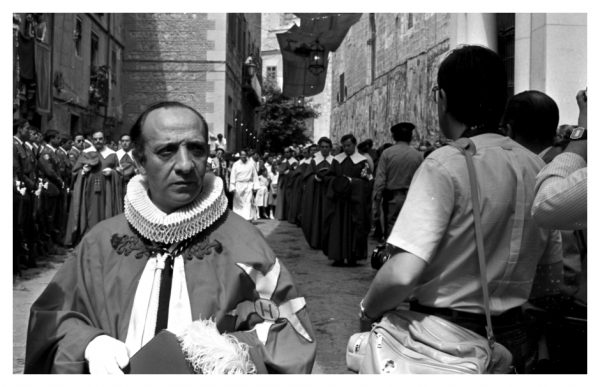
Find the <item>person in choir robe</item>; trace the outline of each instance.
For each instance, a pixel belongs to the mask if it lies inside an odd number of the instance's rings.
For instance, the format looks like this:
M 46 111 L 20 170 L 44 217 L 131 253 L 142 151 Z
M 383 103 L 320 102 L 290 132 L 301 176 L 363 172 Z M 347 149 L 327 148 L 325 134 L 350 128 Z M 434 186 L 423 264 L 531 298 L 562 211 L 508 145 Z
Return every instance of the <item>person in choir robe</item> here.
M 304 179 L 305 183 L 303 197 L 301 225 L 304 235 L 311 248 L 316 249 L 320 249 L 323 244 L 323 223 L 325 207 L 324 204 L 325 200 L 326 186 L 324 182 L 324 178 L 331 165 L 333 158 L 330 154 L 332 147 L 332 143 L 330 139 L 326 137 L 321 137 L 317 144 L 319 151 L 313 157 L 305 173 Z
M 248 159 L 246 150 L 242 150 L 240 153 L 240 159 L 235 162 L 232 167 L 229 186 L 234 195 L 233 200 L 233 211 L 248 221 L 253 219 L 252 207 L 253 203 L 253 193 L 258 187 L 258 176 L 256 171 L 255 164 Z
M 357 139 L 351 134 L 347 134 L 341 138 L 343 152 L 334 157 L 330 168 L 327 174 L 327 190 L 326 213 L 324 221 L 325 237 L 327 241 L 323 249 L 324 253 L 333 261 L 332 266 L 356 266 L 358 260 L 367 259 L 367 241 L 369 230 L 370 182 L 373 178 L 368 166 L 367 159 L 356 150 Z
M 288 219 L 289 203 L 291 195 L 290 190 L 288 187 L 289 175 L 297 166 L 298 162 L 292 155 L 292 150 L 289 146 L 284 149 L 284 154 L 283 159 L 278 168 L 279 177 L 278 182 L 278 191 L 275 217 L 279 220 L 284 220 Z
M 304 147 L 300 152 L 301 158 L 296 169 L 290 174 L 288 182 L 288 187 L 290 187 L 290 197 L 287 220 L 291 223 L 298 225 L 300 225 L 301 221 L 300 219 L 302 207 L 302 200 L 304 180 L 304 175 L 307 169 L 310 165 L 310 156 L 308 147 Z
M 122 173 L 123 191 L 123 195 L 127 194 L 126 193 L 127 185 L 131 178 L 139 172 L 138 163 L 137 163 L 133 154 L 133 145 L 129 134 L 123 134 L 120 139 L 121 148 L 117 150 L 116 154 Z
M 97 131 L 92 134 L 93 146 L 85 149 L 80 155 L 72 171 L 74 181 L 64 245 L 69 246 L 77 244 L 81 237 L 96 224 L 101 221 L 123 212 L 121 170 L 116 152 L 106 146 L 104 132 Z

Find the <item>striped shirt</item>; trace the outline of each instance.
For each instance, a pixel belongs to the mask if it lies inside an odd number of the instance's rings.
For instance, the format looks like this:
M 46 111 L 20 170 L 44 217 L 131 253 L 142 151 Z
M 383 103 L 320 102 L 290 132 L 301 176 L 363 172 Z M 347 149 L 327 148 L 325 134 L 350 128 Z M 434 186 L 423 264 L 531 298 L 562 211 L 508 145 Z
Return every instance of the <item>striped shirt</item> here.
M 542 227 L 559 229 L 563 230 L 582 229 L 587 228 L 587 164 L 581 156 L 571 152 L 563 152 L 541 170 L 537 176 L 535 189 L 536 193 L 532 208 L 532 215 L 537 224 Z

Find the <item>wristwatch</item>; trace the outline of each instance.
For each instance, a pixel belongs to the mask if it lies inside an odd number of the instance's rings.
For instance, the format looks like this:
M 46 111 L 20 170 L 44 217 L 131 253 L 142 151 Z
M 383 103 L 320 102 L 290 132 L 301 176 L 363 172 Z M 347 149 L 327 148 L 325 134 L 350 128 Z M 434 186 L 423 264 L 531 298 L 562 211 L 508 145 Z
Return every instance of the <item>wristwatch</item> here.
M 571 141 L 580 140 L 586 140 L 587 138 L 587 132 L 586 128 L 582 127 L 577 127 L 572 130 L 572 131 L 570 135 L 570 139 Z

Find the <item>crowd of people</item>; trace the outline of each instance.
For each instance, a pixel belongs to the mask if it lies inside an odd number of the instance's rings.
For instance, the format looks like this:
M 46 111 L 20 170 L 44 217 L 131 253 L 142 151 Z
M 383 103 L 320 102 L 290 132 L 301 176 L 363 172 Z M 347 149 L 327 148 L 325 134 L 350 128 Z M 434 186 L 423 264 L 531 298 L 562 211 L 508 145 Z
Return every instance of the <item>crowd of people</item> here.
M 75 134 L 72 139 L 51 129 L 43 133 L 24 119 L 16 119 L 13 123 L 13 243 L 14 247 L 13 262 L 13 273 L 18 274 L 24 268 L 35 267 L 39 258 L 57 252 L 59 247 L 71 247 L 77 244 L 83 235 L 97 223 L 123 211 L 123 200 L 128 181 L 140 170 L 132 151 L 132 143 L 129 134 L 122 135 L 117 146 L 113 141 L 108 147 L 103 131 L 96 131 L 87 138 L 82 134 Z
M 24 120 L 15 121 L 15 246 L 18 258 L 48 241 L 78 243 L 74 257 L 67 261 L 31 310 L 25 371 L 122 373 L 132 356 L 164 328 L 183 338 L 197 319 L 206 322 L 202 335 L 221 335 L 255 366 L 254 372 L 310 372 L 315 358 L 315 340 L 304 298 L 298 294 L 289 273 L 251 223 L 261 219 L 276 219 L 298 225 L 311 248 L 322 250 L 334 266 L 352 267 L 369 256 L 368 237 L 385 242 L 389 257 L 377 274 L 359 306 L 361 328 L 367 330 L 387 312 L 401 308 L 442 317 L 487 338 L 483 285 L 488 287 L 495 339 L 510 351 L 516 372 L 586 372 L 587 249 L 587 90 L 576 94 L 581 116 L 576 126 L 558 128 L 559 109 L 551 97 L 539 91 L 526 91 L 508 98 L 504 65 L 498 54 L 481 46 L 464 46 L 451 51 L 440 65 L 432 95 L 437 107 L 440 129 L 446 140 L 414 146 L 414 123 L 401 122 L 389 128 L 392 141 L 375 150 L 371 138 L 359 142 L 353 134 L 345 134 L 337 144 L 324 136 L 315 143 L 287 146 L 280 155 L 249 149 L 227 154 L 224 138 L 212 139 L 202 115 L 187 105 L 168 101 L 154 105 L 142 113 L 129 134 L 121 137 L 118 151 L 106 146 L 103 132 L 93 132 L 89 148 L 81 135 L 69 140 L 50 130 L 42 136 Z M 487 286 L 480 282 L 473 213 L 480 217 L 487 265 Z M 447 143 L 466 138 L 477 179 L 470 176 L 462 151 Z M 473 208 L 472 183 L 478 191 L 481 208 Z
M 249 148 L 234 154 L 227 154 L 221 147 L 211 150 L 207 169 L 223 179 L 232 210 L 247 220 L 254 222 L 260 219 L 275 219 L 289 222 L 301 227 L 308 244 L 315 249 L 320 249 L 331 259 L 334 266 L 355 266 L 358 261 L 367 259 L 367 237 L 373 231 L 373 237 L 379 241 L 385 240 L 401 208 L 412 178 L 424 157 L 446 143 L 440 140 L 433 146 L 413 141 L 414 123 L 402 122 L 391 127 L 391 139 L 394 143 L 386 143 L 374 150 L 372 139 L 367 139 L 358 144 L 354 135 L 350 134 L 342 137 L 336 146 L 328 137 L 321 137 L 317 142 L 302 145 L 292 144 L 279 153 L 263 152 Z

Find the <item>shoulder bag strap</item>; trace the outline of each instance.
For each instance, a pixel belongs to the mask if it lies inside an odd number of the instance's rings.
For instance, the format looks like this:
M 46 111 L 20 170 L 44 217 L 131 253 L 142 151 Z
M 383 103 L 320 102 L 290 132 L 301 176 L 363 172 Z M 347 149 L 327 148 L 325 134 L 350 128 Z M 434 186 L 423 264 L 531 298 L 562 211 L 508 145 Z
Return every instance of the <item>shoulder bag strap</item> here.
M 473 142 L 467 138 L 461 138 L 450 144 L 461 152 L 465 156 L 471 191 L 473 214 L 475 230 L 475 237 L 479 263 L 481 281 L 483 294 L 486 323 L 487 339 L 492 349 L 496 341 L 493 331 L 491 318 L 489 294 L 486 266 L 486 260 L 484 246 L 482 225 L 481 224 L 480 201 L 475 168 L 473 162 L 473 155 L 476 154 L 476 148 Z

